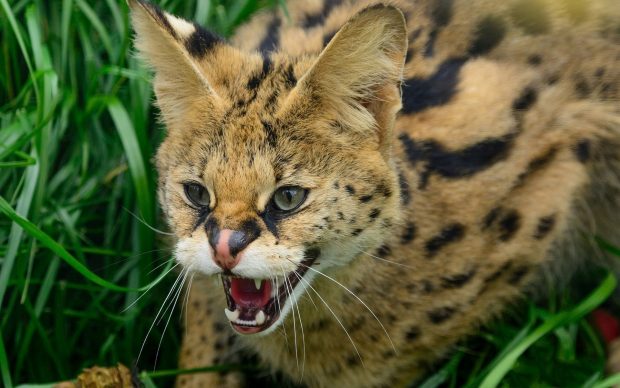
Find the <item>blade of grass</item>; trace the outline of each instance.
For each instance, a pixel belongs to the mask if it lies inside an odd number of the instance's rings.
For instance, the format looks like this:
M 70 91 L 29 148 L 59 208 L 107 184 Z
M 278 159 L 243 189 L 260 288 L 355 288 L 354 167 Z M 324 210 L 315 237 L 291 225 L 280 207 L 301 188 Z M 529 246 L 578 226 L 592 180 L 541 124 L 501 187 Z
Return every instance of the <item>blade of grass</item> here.
M 45 246 L 56 254 L 87 279 L 109 290 L 123 292 L 141 292 L 158 283 L 165 273 L 160 274 L 154 281 L 142 287 L 136 288 L 129 288 L 121 286 L 108 282 L 91 271 L 68 252 L 63 246 L 52 239 L 49 235 L 45 233 L 36 226 L 26 219 L 17 214 L 4 198 L 0 196 L 0 210 Z
M 509 351 L 502 354 L 493 362 L 495 366 L 484 379 L 480 385 L 481 388 L 489 388 L 496 387 L 515 364 L 517 360 L 532 344 L 551 331 L 558 327 L 575 321 L 594 309 L 606 300 L 611 294 L 617 285 L 617 281 L 613 274 L 609 273 L 600 285 L 586 298 L 571 310 L 555 314 L 547 319 L 544 323 L 536 328 L 524 338 L 514 345 Z

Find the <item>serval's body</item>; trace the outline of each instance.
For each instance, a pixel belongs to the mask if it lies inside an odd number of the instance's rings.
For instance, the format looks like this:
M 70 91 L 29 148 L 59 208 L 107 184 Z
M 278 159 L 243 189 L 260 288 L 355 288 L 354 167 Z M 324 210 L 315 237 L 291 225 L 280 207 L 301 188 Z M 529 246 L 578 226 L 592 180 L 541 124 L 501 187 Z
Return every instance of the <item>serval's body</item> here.
M 365 2 L 299 0 L 288 4 L 289 20 L 282 11 L 262 13 L 240 29 L 229 45 L 208 32 L 144 3 L 131 1 L 139 51 L 156 70 L 155 89 L 169 135 L 157 154 L 161 201 L 177 239 L 176 256 L 193 277 L 181 363 L 184 368 L 233 361 L 241 349 L 256 354 L 267 366 L 309 386 L 401 386 L 413 381 L 461 340 L 513 302 L 549 263 L 568 263 L 593 255 L 591 237 L 596 233 L 613 240 L 609 227 L 617 218 L 620 127 L 619 86 L 620 34 L 618 1 L 554 0 L 455 0 L 389 1 L 396 8 Z M 223 291 L 220 281 L 205 277 L 222 271 L 253 280 L 305 271 L 291 298 L 284 298 L 281 316 L 269 316 L 268 303 L 257 301 L 263 286 L 246 294 L 268 313 L 260 317 L 252 304 Z M 307 196 L 292 214 L 273 209 L 272 193 L 282 186 L 306 188 Z M 239 384 L 238 375 L 201 374 L 182 377 L 179 385 Z M 237 336 L 223 311 L 227 304 L 234 322 L 240 314 L 254 324 L 235 324 L 236 331 L 269 333 Z M 206 200 L 202 209 L 186 198 L 188 183 Z M 226 287 L 244 281 L 227 277 Z M 235 238 L 245 243 L 232 253 Z

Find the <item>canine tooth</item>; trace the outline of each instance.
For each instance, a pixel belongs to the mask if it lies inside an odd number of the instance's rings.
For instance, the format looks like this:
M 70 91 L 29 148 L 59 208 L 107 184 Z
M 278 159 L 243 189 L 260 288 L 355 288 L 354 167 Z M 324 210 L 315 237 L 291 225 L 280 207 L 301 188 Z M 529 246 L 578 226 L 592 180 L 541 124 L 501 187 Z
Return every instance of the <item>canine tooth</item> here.
M 229 310 L 228 308 L 225 308 L 224 312 L 228 319 L 232 322 L 237 320 L 240 314 L 239 310 L 237 309 L 236 308 L 234 312 Z
M 257 290 L 259 290 L 261 286 L 262 280 L 260 279 L 254 279 L 255 286 Z
M 261 325 L 265 322 L 266 318 L 265 314 L 262 310 L 258 310 L 260 311 L 256 314 L 255 321 L 257 325 Z

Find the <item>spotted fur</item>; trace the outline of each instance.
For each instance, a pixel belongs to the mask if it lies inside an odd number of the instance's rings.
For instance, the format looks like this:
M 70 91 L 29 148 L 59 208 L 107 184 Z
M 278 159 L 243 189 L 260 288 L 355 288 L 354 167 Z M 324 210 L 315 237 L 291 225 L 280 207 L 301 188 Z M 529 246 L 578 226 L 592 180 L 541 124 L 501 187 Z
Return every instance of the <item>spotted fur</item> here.
M 620 7 L 612 0 L 449 0 L 389 1 L 389 5 L 341 0 L 291 1 L 286 15 L 282 10 L 261 13 L 241 28 L 230 42 L 142 1 L 131 0 L 137 50 L 155 70 L 154 87 L 168 135 L 157 153 L 160 201 L 177 239 L 176 258 L 194 275 L 180 365 L 192 368 L 236 359 L 242 350 L 257 355 L 268 368 L 311 386 L 403 386 L 417 379 L 457 343 L 517 299 L 546 267 L 567 272 L 579 258 L 596 256 L 589 239 L 596 234 L 617 242 L 619 150 Z M 311 284 L 296 287 L 297 308 L 269 335 L 235 337 L 222 312 L 225 304 L 222 288 L 204 276 L 220 272 L 212 261 L 208 240 L 218 227 L 247 228 L 250 221 L 254 238 L 235 271 L 238 276 L 262 278 L 294 270 L 310 248 L 320 254 L 316 271 L 303 276 Z M 309 188 L 309 196 L 298 212 L 281 218 L 266 210 L 273 191 L 284 184 Z M 209 188 L 212 210 L 203 214 L 192 208 L 183 194 L 182 182 L 195 181 Z M 241 385 L 240 375 L 197 374 L 180 378 L 179 386 Z M 304 350 L 293 345 L 293 331 L 300 337 L 300 324 L 304 329 Z

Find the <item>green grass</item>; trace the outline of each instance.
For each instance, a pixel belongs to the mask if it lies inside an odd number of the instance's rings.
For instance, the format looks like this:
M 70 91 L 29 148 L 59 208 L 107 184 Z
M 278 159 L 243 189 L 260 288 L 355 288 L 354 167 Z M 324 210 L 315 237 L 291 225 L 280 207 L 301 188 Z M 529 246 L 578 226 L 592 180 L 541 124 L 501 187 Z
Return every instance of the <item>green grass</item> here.
M 74 378 L 82 368 L 94 365 L 133 364 L 146 337 L 145 350 L 138 366 L 144 381 L 166 387 L 179 372 L 176 367 L 180 336 L 179 320 L 175 319 L 164 333 L 164 322 L 147 332 L 175 277 L 166 275 L 173 264 L 163 236 L 148 226 L 162 228 L 155 196 L 155 174 L 149 159 L 164 135 L 152 105 L 152 93 L 147 72 L 131 55 L 131 36 L 125 0 L 88 1 L 84 0 L 0 0 L 0 370 L 2 386 L 49 383 Z M 561 292 L 542 307 L 529 302 L 467 344 L 425 381 L 424 386 L 570 386 L 586 384 L 593 386 L 603 379 L 604 350 L 600 340 L 583 316 L 606 299 L 615 284 L 613 278 L 600 276 L 597 289 L 584 298 Z M 159 2 L 167 10 L 198 21 L 225 36 L 261 6 L 275 6 L 278 0 L 257 3 L 247 0 L 214 1 L 172 0 Z M 155 364 L 155 354 L 161 338 L 161 351 Z M 145 290 L 157 284 L 141 298 Z

